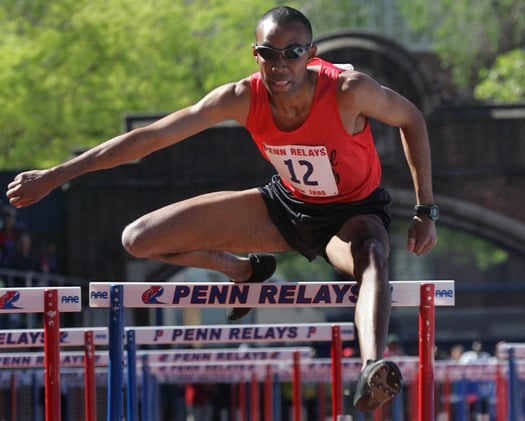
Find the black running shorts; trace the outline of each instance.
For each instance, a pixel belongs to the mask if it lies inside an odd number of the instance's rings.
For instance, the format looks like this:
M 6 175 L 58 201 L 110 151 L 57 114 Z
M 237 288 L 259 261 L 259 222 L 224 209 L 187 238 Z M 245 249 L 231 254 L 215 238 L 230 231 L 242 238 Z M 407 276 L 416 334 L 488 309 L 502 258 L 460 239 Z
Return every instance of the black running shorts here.
M 283 185 L 279 176 L 275 174 L 268 184 L 259 188 L 271 218 L 278 228 L 285 239 L 293 249 L 302 254 L 311 261 L 320 256 L 326 259 L 325 248 L 330 239 L 336 234 L 344 223 L 352 216 L 366 214 L 372 214 L 380 217 L 387 231 L 391 222 L 389 207 L 391 200 L 389 192 L 383 188 L 376 189 L 370 196 L 363 200 L 349 203 L 339 203 L 317 204 L 304 202 L 292 196 L 289 190 Z

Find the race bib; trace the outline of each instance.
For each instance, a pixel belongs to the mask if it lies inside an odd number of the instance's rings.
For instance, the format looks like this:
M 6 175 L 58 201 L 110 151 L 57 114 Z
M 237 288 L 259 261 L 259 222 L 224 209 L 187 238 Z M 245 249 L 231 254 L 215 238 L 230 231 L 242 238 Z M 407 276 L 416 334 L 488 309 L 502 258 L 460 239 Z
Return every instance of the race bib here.
M 278 172 L 287 182 L 304 195 L 314 197 L 333 196 L 339 193 L 326 147 L 322 146 L 309 146 L 295 145 L 273 146 L 264 144 L 266 156 Z

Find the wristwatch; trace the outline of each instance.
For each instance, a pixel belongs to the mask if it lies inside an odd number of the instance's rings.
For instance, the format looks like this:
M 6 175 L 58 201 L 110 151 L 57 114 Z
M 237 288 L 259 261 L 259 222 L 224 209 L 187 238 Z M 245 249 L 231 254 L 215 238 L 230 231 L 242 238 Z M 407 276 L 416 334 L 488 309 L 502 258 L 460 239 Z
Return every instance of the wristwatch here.
M 414 208 L 414 216 L 426 216 L 430 218 L 431 220 L 435 221 L 439 219 L 439 208 L 437 205 L 433 204 L 431 205 L 415 205 Z

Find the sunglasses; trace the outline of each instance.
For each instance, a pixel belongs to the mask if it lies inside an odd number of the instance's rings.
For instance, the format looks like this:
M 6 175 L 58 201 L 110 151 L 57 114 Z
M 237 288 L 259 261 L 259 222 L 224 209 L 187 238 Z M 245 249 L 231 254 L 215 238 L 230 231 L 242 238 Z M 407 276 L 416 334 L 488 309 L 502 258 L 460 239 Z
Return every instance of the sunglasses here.
M 311 43 L 305 46 L 299 46 L 291 47 L 283 49 L 277 49 L 267 46 L 254 44 L 252 45 L 256 52 L 260 57 L 266 61 L 273 61 L 277 60 L 278 56 L 281 55 L 287 60 L 297 60 L 304 56 L 309 49 L 314 45 Z

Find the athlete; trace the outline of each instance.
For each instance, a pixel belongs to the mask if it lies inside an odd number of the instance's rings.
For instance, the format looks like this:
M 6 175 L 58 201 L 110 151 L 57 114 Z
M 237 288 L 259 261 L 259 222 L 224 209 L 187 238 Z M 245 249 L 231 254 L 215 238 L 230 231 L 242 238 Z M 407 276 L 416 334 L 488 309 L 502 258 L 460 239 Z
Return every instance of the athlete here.
M 421 256 L 427 254 L 437 242 L 435 223 L 437 212 L 432 192 L 430 150 L 426 126 L 422 115 L 411 102 L 358 71 L 340 68 L 317 58 L 310 21 L 300 11 L 287 7 L 277 7 L 264 14 L 257 23 L 252 51 L 259 72 L 238 81 L 219 86 L 195 104 L 177 111 L 148 126 L 112 138 L 74 158 L 51 168 L 22 172 L 9 184 L 7 194 L 11 204 L 18 208 L 38 202 L 52 190 L 72 179 L 87 173 L 124 164 L 176 143 L 225 120 L 233 119 L 248 129 L 263 156 L 273 164 L 277 173 L 266 186 L 239 191 L 223 191 L 202 195 L 169 205 L 142 216 L 123 230 L 122 244 L 132 256 L 153 259 L 177 265 L 205 268 L 222 272 L 234 282 L 261 282 L 269 278 L 275 270 L 274 252 L 295 250 L 311 260 L 320 255 L 337 270 L 354 279 L 360 287 L 355 317 L 363 368 L 354 399 L 355 406 L 362 411 L 373 410 L 388 401 L 401 390 L 401 374 L 396 364 L 383 360 L 391 307 L 391 296 L 388 279 L 390 193 L 380 187 L 381 169 L 368 119 L 373 118 L 400 129 L 401 138 L 413 181 L 417 203 L 408 234 L 407 250 Z M 230 315 L 231 321 L 244 316 L 249 309 L 235 308 Z

